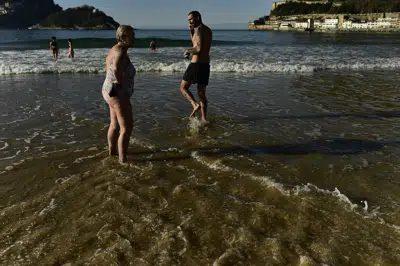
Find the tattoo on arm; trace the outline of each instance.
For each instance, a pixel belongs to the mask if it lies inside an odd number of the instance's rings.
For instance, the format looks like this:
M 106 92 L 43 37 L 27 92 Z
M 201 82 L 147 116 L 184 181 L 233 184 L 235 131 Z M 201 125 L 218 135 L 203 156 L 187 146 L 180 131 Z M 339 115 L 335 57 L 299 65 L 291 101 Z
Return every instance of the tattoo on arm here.
M 187 50 L 189 53 L 194 54 L 199 54 L 201 50 L 201 35 L 200 28 L 197 28 L 194 33 L 192 37 L 193 47 L 193 48 Z

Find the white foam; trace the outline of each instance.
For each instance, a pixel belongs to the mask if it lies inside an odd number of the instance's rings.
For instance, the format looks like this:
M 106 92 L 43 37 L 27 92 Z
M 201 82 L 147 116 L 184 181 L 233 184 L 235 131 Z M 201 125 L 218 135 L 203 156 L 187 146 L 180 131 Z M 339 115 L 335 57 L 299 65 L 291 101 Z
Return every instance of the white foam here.
M 322 134 L 320 130 L 322 129 L 318 128 L 314 128 L 316 129 L 312 129 L 311 131 L 307 131 L 303 132 L 306 133 L 304 134 L 315 138 L 318 137 L 322 136 Z
M 85 160 L 94 158 L 106 152 L 107 151 L 103 151 L 94 155 L 87 156 L 78 158 L 73 162 L 75 163 L 81 163 Z
M 328 47 L 323 51 L 313 48 L 310 55 L 299 56 L 294 47 L 277 48 L 272 58 L 263 56 L 258 51 L 266 48 L 262 46 L 239 46 L 230 48 L 229 58 L 225 49 L 214 48 L 211 64 L 211 72 L 220 73 L 226 72 L 243 73 L 259 73 L 272 72 L 295 73 L 310 73 L 320 70 L 362 70 L 385 69 L 400 69 L 400 57 L 381 58 L 374 56 L 362 56 L 363 50 L 354 50 L 350 52 L 342 51 L 339 56 L 336 49 L 328 49 Z M 60 58 L 55 65 L 53 60 L 49 60 L 48 50 L 40 50 L 20 51 L 20 60 L 15 60 L 15 53 L 0 52 L 0 75 L 38 74 L 45 73 L 105 73 L 104 62 L 107 49 L 82 49 L 86 56 L 73 61 Z M 184 72 L 190 62 L 181 58 L 181 48 L 165 48 L 165 52 L 154 58 L 149 58 L 148 53 L 141 53 L 144 49 L 133 49 L 132 54 L 135 61 L 135 67 L 138 72 Z M 254 54 L 260 54 L 260 56 L 254 56 Z
M 57 150 L 46 152 L 44 152 L 41 154 L 46 155 L 55 153 L 67 151 L 67 149 L 59 149 L 61 150 Z
M 3 150 L 5 149 L 10 145 L 6 142 L 4 142 L 4 146 L 0 148 L 0 150 Z
M 19 162 L 15 162 L 11 165 L 15 166 L 19 165 L 25 162 L 25 159 L 20 160 Z
M 148 149 L 153 150 L 155 149 L 155 145 L 150 142 L 150 140 L 145 140 L 144 138 L 140 138 L 140 139 L 135 137 L 131 137 L 130 140 L 130 144 L 135 144 Z
M 9 160 L 14 158 L 18 155 L 16 155 L 8 157 L 0 158 L 0 161 L 5 160 Z
M 307 192 L 316 191 L 325 194 L 333 196 L 337 198 L 342 202 L 346 204 L 344 205 L 348 207 L 352 210 L 357 209 L 358 205 L 351 202 L 349 198 L 345 195 L 341 193 L 337 187 L 332 191 L 318 188 L 316 185 L 309 183 L 305 184 L 307 185 L 301 186 L 296 186 L 293 191 L 297 195 L 301 192 Z
M 30 116 L 28 117 L 23 119 L 19 119 L 4 123 L 1 123 L 0 126 L 13 124 L 16 123 L 26 121 L 30 119 L 32 117 Z
M 64 165 L 66 164 L 64 163 L 61 164 L 57 166 L 59 167 L 57 168 L 62 169 L 66 169 L 69 167 Z
M 363 207 L 364 211 L 368 211 L 368 205 L 367 201 L 362 201 L 360 202 L 364 203 L 364 209 Z
M 41 211 L 39 211 L 41 212 L 37 215 L 42 216 L 46 214 L 52 210 L 56 207 L 55 203 L 55 199 L 53 198 L 52 197 L 51 201 L 47 207 L 46 207 Z
M 38 132 L 34 132 L 34 133 L 31 137 L 24 139 L 25 142 L 29 144 L 31 143 L 32 139 L 33 139 L 39 135 L 41 134 Z
M 195 151 L 191 153 L 191 157 L 197 161 L 205 165 L 211 169 L 216 170 L 227 172 L 232 172 L 240 176 L 244 176 L 245 177 L 250 178 L 259 182 L 263 185 L 267 187 L 273 187 L 279 190 L 282 194 L 286 195 L 290 194 L 284 189 L 282 184 L 276 183 L 271 177 L 265 176 L 257 176 L 250 173 L 245 173 L 240 171 L 236 169 L 231 168 L 225 165 L 219 160 L 209 160 L 209 159 L 205 157 L 200 155 L 197 151 Z
M 198 134 L 200 129 L 204 126 L 207 122 L 200 120 L 197 118 L 192 118 L 194 119 L 189 119 L 189 122 L 187 126 L 189 129 L 190 133 L 194 134 Z
M 64 178 L 59 178 L 55 181 L 56 185 L 58 183 L 63 184 L 67 182 L 73 178 L 78 176 L 74 175 L 70 175 Z
M 18 242 L 14 242 L 16 243 L 9 246 L 0 252 L 0 257 L 2 257 L 4 255 L 11 249 L 17 245 L 21 245 L 24 243 L 21 241 L 16 241 Z
M 183 150 L 177 148 L 173 148 L 171 147 L 167 149 L 161 149 L 161 151 L 166 152 L 182 152 Z
M 74 121 L 76 120 L 76 116 L 74 115 L 77 113 L 73 113 L 69 116 L 71 116 L 71 120 Z

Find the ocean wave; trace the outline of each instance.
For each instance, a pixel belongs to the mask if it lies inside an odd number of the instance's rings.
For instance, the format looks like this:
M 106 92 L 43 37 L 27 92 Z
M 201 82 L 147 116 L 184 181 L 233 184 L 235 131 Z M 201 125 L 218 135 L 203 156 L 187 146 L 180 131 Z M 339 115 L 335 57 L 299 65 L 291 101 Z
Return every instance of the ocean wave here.
M 218 60 L 211 63 L 211 73 L 263 73 L 268 72 L 291 73 L 310 73 L 320 71 L 336 71 L 351 70 L 356 71 L 385 69 L 390 70 L 400 68 L 400 60 L 394 59 L 383 62 L 377 62 L 373 63 L 363 62 L 356 62 L 352 64 L 342 64 L 344 63 L 319 65 L 283 63 L 244 62 L 231 61 L 225 60 Z M 38 74 L 96 74 L 105 72 L 104 65 L 99 63 L 87 63 L 82 62 L 78 64 L 63 61 L 52 64 L 32 64 L 17 63 L 13 65 L 0 63 L 0 75 Z M 143 60 L 136 64 L 136 68 L 138 72 L 163 72 L 167 73 L 184 72 L 188 66 L 189 62 L 182 61 L 169 63 L 167 62 L 151 62 Z

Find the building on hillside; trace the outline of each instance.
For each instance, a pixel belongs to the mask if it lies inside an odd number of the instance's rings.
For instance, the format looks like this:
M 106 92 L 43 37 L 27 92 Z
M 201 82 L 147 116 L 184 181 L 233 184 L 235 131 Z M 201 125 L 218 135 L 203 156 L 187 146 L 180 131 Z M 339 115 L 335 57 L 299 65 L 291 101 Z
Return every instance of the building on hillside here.
M 398 18 L 393 18 L 389 17 L 387 18 L 378 18 L 377 21 L 380 22 L 387 22 L 391 23 L 389 22 L 394 22 L 398 21 Z
M 353 22 L 349 20 L 345 21 L 344 21 L 342 25 L 342 28 L 345 29 L 351 29 L 352 27 Z
M 339 20 L 337 19 L 324 19 L 326 20 L 322 23 L 321 27 L 324 28 L 337 28 L 338 26 L 338 24 Z
M 352 23 L 352 28 L 357 29 L 366 29 L 368 28 L 368 24 L 364 22 L 359 23 L 359 22 L 355 23 Z
M 294 24 L 294 28 L 306 29 L 308 26 L 308 22 L 295 22 Z

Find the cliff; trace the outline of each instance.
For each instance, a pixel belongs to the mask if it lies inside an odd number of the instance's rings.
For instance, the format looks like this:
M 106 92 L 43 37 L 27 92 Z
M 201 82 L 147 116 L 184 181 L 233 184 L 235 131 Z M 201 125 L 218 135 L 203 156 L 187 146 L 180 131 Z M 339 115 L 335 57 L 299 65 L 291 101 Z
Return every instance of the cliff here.
M 106 15 L 105 13 L 98 10 L 91 6 L 84 5 L 84 6 L 74 8 L 70 8 L 66 10 L 49 15 L 48 17 L 40 22 L 31 28 L 38 29 L 114 29 L 118 28 L 119 24 L 113 18 Z
M 54 12 L 58 12 L 62 10 L 60 6 L 55 4 L 53 0 L 0 0 L 0 28 L 26 28 L 44 19 Z

